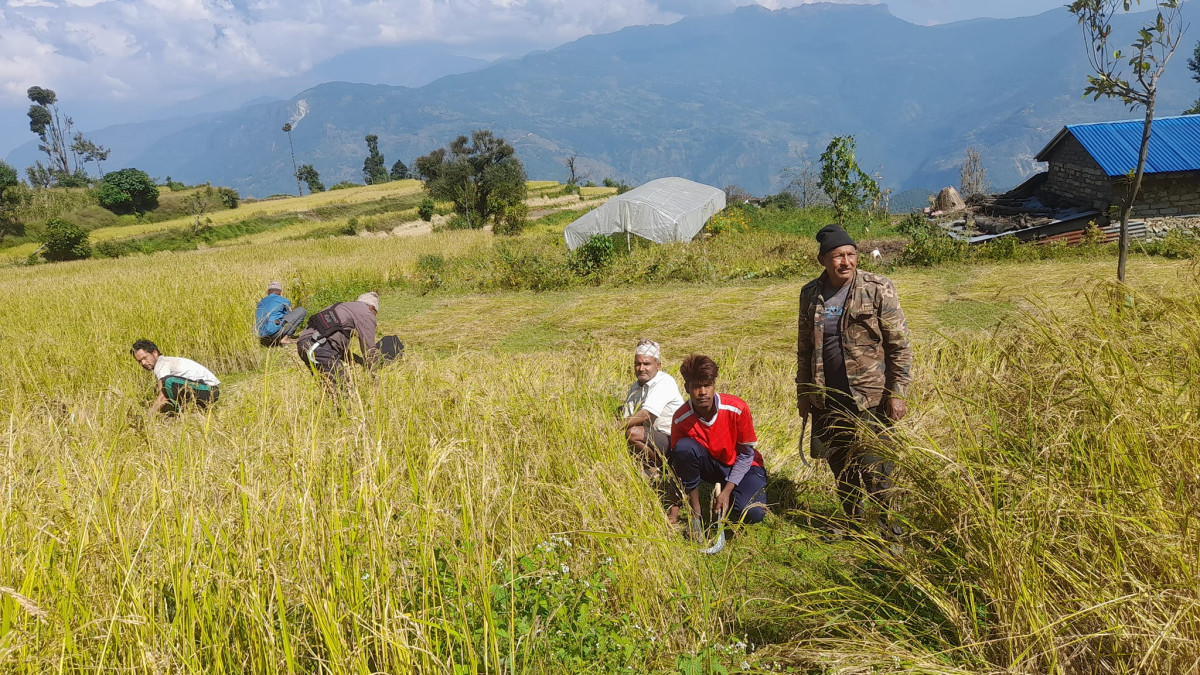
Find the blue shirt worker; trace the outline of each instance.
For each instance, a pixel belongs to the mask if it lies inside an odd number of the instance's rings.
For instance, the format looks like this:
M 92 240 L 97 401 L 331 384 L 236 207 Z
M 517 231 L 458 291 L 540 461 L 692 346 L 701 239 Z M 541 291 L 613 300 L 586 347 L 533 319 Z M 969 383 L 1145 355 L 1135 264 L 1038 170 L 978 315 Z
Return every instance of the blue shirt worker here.
M 256 333 L 262 345 L 267 347 L 295 343 L 294 334 L 302 325 L 308 313 L 304 308 L 292 308 L 290 300 L 282 296 L 282 284 L 278 281 L 271 281 L 267 288 L 267 295 L 258 302 L 256 309 Z

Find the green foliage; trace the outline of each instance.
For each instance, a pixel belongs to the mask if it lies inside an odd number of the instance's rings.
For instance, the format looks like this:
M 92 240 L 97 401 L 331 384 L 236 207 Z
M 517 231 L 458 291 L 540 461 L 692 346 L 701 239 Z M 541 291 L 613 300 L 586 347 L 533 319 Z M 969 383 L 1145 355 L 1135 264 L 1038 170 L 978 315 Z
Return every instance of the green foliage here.
M 616 257 L 617 251 L 611 237 L 600 234 L 593 234 L 589 239 L 572 252 L 569 264 L 571 271 L 578 275 L 585 276 L 592 275 L 603 271 L 610 267 Z
M 222 205 L 227 209 L 236 209 L 239 205 L 240 199 L 240 195 L 235 189 L 227 187 L 217 187 L 217 195 Z
M 481 229 L 483 225 L 483 221 L 473 220 L 466 216 L 459 214 L 455 214 L 446 222 L 445 229 L 452 230 L 458 230 Z
M 821 164 L 820 187 L 830 199 L 834 209 L 836 222 L 840 225 L 844 226 L 850 214 L 861 212 L 868 206 L 879 201 L 881 195 L 877 183 L 858 166 L 855 157 L 855 141 L 853 136 L 833 137 L 820 159 Z
M 397 160 L 392 166 L 388 176 L 393 180 L 403 180 L 409 178 L 409 169 L 402 161 Z
M 622 194 L 632 189 L 628 184 L 606 177 L 602 182 L 603 187 L 613 188 L 617 188 L 617 194 Z M 588 186 L 592 186 L 590 182 Z
M 487 130 L 475 130 L 470 138 L 461 135 L 446 148 L 440 148 L 416 161 L 418 173 L 427 178 L 427 188 L 432 198 L 454 202 L 456 214 L 467 221 L 469 228 L 479 228 L 492 216 L 503 213 L 506 208 L 524 200 L 527 191 L 525 171 L 512 146 Z
M 169 174 L 164 181 L 163 185 L 173 192 L 179 192 L 188 189 L 188 186 L 182 182 L 174 180 Z
M 138 169 L 128 168 L 108 173 L 102 180 L 98 190 L 99 204 L 115 213 L 144 213 L 157 207 L 159 193 L 158 188 L 148 174 Z
M 18 174 L 15 168 L 0 160 L 0 243 L 8 236 L 20 237 L 25 234 L 25 226 L 17 217 L 16 212 L 20 204 L 20 183 Z
M 330 191 L 353 188 L 359 187 L 363 187 L 363 184 L 351 182 L 352 181 L 343 181 L 333 185 L 329 189 Z
M 902 259 L 905 264 L 920 266 L 930 266 L 966 260 L 968 244 L 953 239 L 945 229 L 929 221 L 921 212 L 914 212 L 905 218 L 897 229 L 909 237 L 910 242 L 903 251 Z M 1006 239 L 1016 239 L 1007 236 Z
M 772 208 L 782 210 L 794 210 L 799 208 L 799 201 L 795 195 L 790 192 L 785 191 L 772 195 L 770 195 L 763 199 L 761 205 L 762 208 Z
M 494 225 L 493 232 L 498 235 L 513 236 L 520 235 L 528 224 L 529 208 L 524 202 L 519 202 L 505 206 L 503 217 Z
M 83 229 L 72 223 L 56 218 L 48 222 L 46 228 L 46 237 L 42 251 L 42 255 L 44 259 L 51 262 L 84 259 L 91 257 L 92 253 L 88 235 Z
M 305 183 L 311 193 L 317 193 L 324 192 L 326 188 L 320 178 L 319 173 L 312 164 L 303 164 L 296 170 L 296 177 Z
M 446 267 L 446 260 L 441 254 L 425 254 L 418 258 L 416 266 L 415 283 L 422 295 L 441 287 L 443 283 L 443 274 Z
M 364 182 L 368 185 L 383 184 L 390 180 L 383 155 L 378 149 L 378 135 L 370 134 L 365 137 L 368 149 L 368 157 L 364 160 L 363 171 Z
M 429 197 L 423 198 L 418 207 L 418 214 L 421 219 L 427 222 L 431 221 L 435 211 L 436 205 L 433 199 Z

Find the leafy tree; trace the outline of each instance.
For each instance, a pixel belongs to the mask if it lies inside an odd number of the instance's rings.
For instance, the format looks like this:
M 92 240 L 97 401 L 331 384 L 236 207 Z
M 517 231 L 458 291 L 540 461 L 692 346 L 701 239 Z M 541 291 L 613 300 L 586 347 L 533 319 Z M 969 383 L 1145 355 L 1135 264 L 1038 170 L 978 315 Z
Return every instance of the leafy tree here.
M 291 132 L 294 128 L 290 122 L 284 124 L 282 129 L 288 136 L 290 152 L 293 164 L 294 174 L 297 180 L 298 196 L 302 196 L 301 180 L 299 170 L 297 166 L 292 139 Z M 310 186 L 310 193 L 312 190 Z
M 77 225 L 55 218 L 48 221 L 46 228 L 46 238 L 42 250 L 42 257 L 48 261 L 63 261 L 90 258 L 92 253 L 88 233 Z
M 1192 56 L 1188 61 L 1188 67 L 1192 74 L 1192 79 L 1200 84 L 1200 42 L 1198 42 L 1195 48 Z M 1186 110 L 1183 114 L 1187 115 L 1200 114 L 1200 97 L 1194 103 L 1190 109 Z
M 368 149 L 368 156 L 364 161 L 363 170 L 364 182 L 369 185 L 386 183 L 390 180 L 383 155 L 378 148 L 378 135 L 370 134 L 365 137 Z
M 881 198 L 878 184 L 858 166 L 855 157 L 855 141 L 853 136 L 838 137 L 832 138 L 821 158 L 820 186 L 829 198 L 835 211 L 835 219 L 839 225 L 844 226 L 848 215 L 859 212 Z
M 23 236 L 25 232 L 24 224 L 15 217 L 17 202 L 14 189 L 20 185 L 19 176 L 16 170 L 10 165 L 0 160 L 0 243 L 8 236 Z
M 81 131 L 75 134 L 71 148 L 72 152 L 81 158 L 83 163 L 94 161 L 97 166 L 98 176 L 103 178 L 104 174 L 101 162 L 108 160 L 111 149 L 98 145 L 91 141 L 85 138 Z
M 622 194 L 632 189 L 631 186 L 623 182 L 615 180 L 607 176 L 602 182 L 603 187 L 613 188 L 617 189 L 617 194 Z
M 1143 0 L 1076 0 L 1067 7 L 1082 26 L 1089 45 L 1088 60 L 1095 74 L 1087 77 L 1088 85 L 1083 92 L 1097 100 L 1102 97 L 1119 99 L 1132 109 L 1143 107 L 1145 114 L 1139 156 L 1120 209 L 1120 242 L 1117 280 L 1124 282 L 1129 246 L 1128 222 L 1143 179 L 1155 109 L 1158 83 L 1181 40 L 1185 27 L 1180 13 L 1179 0 L 1146 0 L 1157 10 L 1155 18 L 1141 27 L 1131 45 L 1132 54 L 1125 54 L 1119 49 L 1113 51 L 1108 43 L 1113 31 L 1112 20 L 1119 13 L 1129 14 L 1134 4 L 1141 5 Z M 1126 74 L 1126 67 L 1133 75 Z
M 980 154 L 970 146 L 966 150 L 966 159 L 960 170 L 960 192 L 964 198 L 979 194 L 985 194 L 988 190 L 987 171 L 982 165 Z
M 158 206 L 158 188 L 146 172 L 132 168 L 127 168 L 107 174 L 102 180 L 98 190 L 98 196 L 100 205 L 116 213 L 143 213 Z
M 73 134 L 73 119 L 69 116 L 61 115 L 57 107 L 57 94 L 51 89 L 34 86 L 27 89 L 27 96 L 32 104 L 28 111 L 29 127 L 40 139 L 39 149 L 47 154 L 48 164 L 39 174 L 35 185 L 44 185 L 44 174 L 51 176 L 54 182 L 65 187 L 87 186 L 88 180 L 82 169 L 80 158 L 82 134 Z M 91 148 L 107 157 L 108 149 L 91 144 Z
M 33 165 L 26 167 L 26 173 L 30 185 L 36 188 L 48 188 L 54 184 L 54 173 L 39 160 Z
M 311 193 L 315 193 L 324 192 L 326 189 L 320 178 L 319 173 L 312 164 L 305 164 L 300 166 L 296 173 L 297 179 L 306 183 Z
M 456 212 L 473 228 L 480 228 L 491 216 L 501 216 L 508 207 L 523 201 L 526 194 L 526 174 L 514 148 L 502 138 L 494 136 L 489 130 L 475 130 L 471 137 L 459 136 L 447 148 L 441 148 L 415 161 L 418 172 L 427 178 L 427 188 L 434 199 L 453 201 Z
M 392 165 L 389 176 L 390 175 L 391 180 L 403 180 L 409 178 L 409 169 L 402 161 L 398 160 Z

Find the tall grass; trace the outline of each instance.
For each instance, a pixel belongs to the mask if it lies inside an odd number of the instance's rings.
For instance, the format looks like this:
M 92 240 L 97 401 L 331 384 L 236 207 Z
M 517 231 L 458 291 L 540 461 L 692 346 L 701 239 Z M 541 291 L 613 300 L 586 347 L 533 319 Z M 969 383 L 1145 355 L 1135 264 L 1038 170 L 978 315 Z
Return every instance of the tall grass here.
M 1191 672 L 1197 660 L 1197 540 L 1195 530 L 1200 301 L 1186 262 L 1132 259 L 1133 298 L 1074 291 L 1110 269 L 1109 260 L 1012 263 L 968 269 L 894 272 L 917 342 L 917 379 L 901 452 L 899 511 L 912 532 L 902 556 L 883 554 L 868 540 L 824 543 L 821 522 L 837 510 L 826 468 L 799 462 L 793 396 L 795 298 L 811 266 L 781 276 L 728 273 L 756 251 L 763 269 L 811 257 L 811 250 L 770 252 L 777 234 L 751 234 L 689 248 L 634 251 L 613 275 L 670 262 L 697 272 L 630 284 L 603 280 L 540 293 L 471 287 L 423 295 L 412 279 L 424 259 L 489 268 L 501 247 L 487 232 L 455 232 L 410 239 L 329 239 L 0 270 L 0 324 L 7 357 L 0 362 L 0 586 L 0 670 L 16 672 L 627 672 L 796 670 L 802 672 Z M 669 370 L 689 351 L 708 351 L 722 364 L 721 388 L 750 400 L 771 479 L 772 514 L 764 524 L 742 530 L 724 555 L 704 560 L 667 525 L 658 501 L 624 448 L 611 414 L 629 377 L 629 345 L 643 334 L 663 340 Z M 385 289 L 380 325 L 409 344 L 405 361 L 359 378 L 335 400 L 302 370 L 291 350 L 264 350 L 252 337 L 253 304 L 274 277 L 312 310 L 371 288 Z M 154 383 L 126 353 L 138 336 L 210 366 L 222 380 L 222 399 L 210 412 L 145 418 Z M 997 306 L 987 327 L 941 324 L 942 306 L 968 299 Z

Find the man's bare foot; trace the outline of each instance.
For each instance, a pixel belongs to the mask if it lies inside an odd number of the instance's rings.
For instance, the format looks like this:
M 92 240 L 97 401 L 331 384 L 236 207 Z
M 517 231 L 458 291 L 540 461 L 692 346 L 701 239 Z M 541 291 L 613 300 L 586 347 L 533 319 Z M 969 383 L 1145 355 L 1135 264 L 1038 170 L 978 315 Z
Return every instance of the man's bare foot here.
M 298 341 L 293 338 L 286 336 L 281 339 L 280 344 L 294 344 Z

